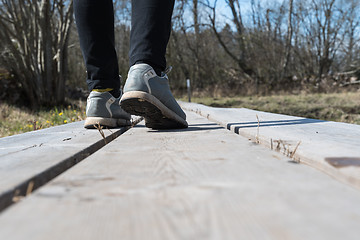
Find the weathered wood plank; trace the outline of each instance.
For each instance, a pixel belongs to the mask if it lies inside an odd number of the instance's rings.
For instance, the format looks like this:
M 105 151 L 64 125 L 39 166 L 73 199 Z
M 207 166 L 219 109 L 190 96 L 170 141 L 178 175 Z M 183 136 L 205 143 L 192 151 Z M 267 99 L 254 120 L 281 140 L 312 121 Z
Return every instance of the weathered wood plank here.
M 126 128 L 111 130 L 103 130 L 105 141 L 98 130 L 87 130 L 83 128 L 83 122 L 78 122 L 13 136 L 2 138 L 0 140 L 0 211 L 13 203 L 15 197 L 25 195 L 27 191 L 30 191 L 37 188 L 50 180 L 102 147 L 107 143 L 111 141 L 128 129 Z
M 106 146 L 52 181 L 21 202 L 5 210 L 0 216 L 0 239 L 192 239 L 343 239 L 358 239 L 360 232 L 360 209 L 357 205 L 360 201 L 360 192 L 306 165 L 290 163 L 288 158 L 278 153 L 268 150 L 222 128 L 193 113 L 188 113 L 190 127 L 184 130 L 164 131 L 150 131 L 142 125 L 134 127 Z
M 350 184 L 360 189 L 360 126 L 358 125 L 309 119 L 304 118 L 258 111 L 242 108 L 213 108 L 198 104 L 181 102 L 181 106 L 187 110 L 195 112 L 216 122 L 230 130 L 268 147 L 281 152 L 297 161 L 307 164 L 320 170 L 342 181 Z

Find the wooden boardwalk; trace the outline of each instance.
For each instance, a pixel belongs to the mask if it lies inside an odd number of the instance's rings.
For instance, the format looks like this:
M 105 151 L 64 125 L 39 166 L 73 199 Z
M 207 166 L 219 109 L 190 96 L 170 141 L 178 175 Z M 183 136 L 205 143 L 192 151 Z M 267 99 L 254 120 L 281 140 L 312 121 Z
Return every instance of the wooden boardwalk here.
M 295 153 L 290 159 L 282 150 L 276 151 L 268 149 L 256 143 L 261 141 L 257 127 L 259 122 L 251 120 L 255 130 L 255 138 L 239 136 L 215 123 L 208 114 L 202 111 L 203 117 L 189 110 L 196 112 L 200 105 L 183 104 L 188 116 L 189 129 L 157 131 L 146 129 L 142 121 L 131 129 L 103 130 L 108 137 L 105 143 L 97 130 L 84 130 L 79 123 L 12 137 L 0 139 L 0 199 L 4 209 L 0 214 L 0 239 L 233 239 L 360 239 L 360 192 L 354 184 L 342 182 L 307 165 L 296 163 Z M 39 189 L 10 207 L 9 201 L 32 190 L 37 183 Z M 351 176 L 359 172 L 358 166 L 347 166 L 341 169 L 350 169 Z M 356 154 L 343 146 L 344 153 Z M 239 116 L 239 122 L 246 124 L 244 116 Z M 282 127 L 276 126 L 280 132 Z
M 360 126 L 351 124 L 317 120 L 285 115 L 269 113 L 241 108 L 213 108 L 198 104 L 180 103 L 184 109 L 195 112 L 224 127 L 231 131 L 250 139 L 255 142 L 274 150 L 281 152 L 291 158 L 295 161 L 312 166 L 336 178 L 341 181 L 352 185 L 360 190 Z

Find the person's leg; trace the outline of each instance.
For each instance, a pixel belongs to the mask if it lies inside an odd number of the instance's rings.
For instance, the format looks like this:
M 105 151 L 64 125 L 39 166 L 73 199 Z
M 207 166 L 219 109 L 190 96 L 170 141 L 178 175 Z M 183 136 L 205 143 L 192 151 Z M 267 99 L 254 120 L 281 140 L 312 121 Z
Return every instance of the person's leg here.
M 117 58 L 114 45 L 114 19 L 113 4 L 112 0 L 74 0 L 74 9 L 77 27 L 79 34 L 80 44 L 84 59 L 87 72 L 87 82 L 90 94 L 87 100 L 86 114 L 87 116 L 84 126 L 86 128 L 93 128 L 98 125 L 106 127 L 114 127 L 131 125 L 130 121 L 131 115 L 122 110 L 119 104 L 120 98 L 120 81 Z
M 129 55 L 130 61 L 130 66 L 131 66 L 137 63 L 146 63 L 152 66 L 159 75 L 166 67 L 166 62 L 165 58 L 166 48 L 169 40 L 171 29 L 171 18 L 174 6 L 174 0 L 132 0 L 132 19 L 130 41 L 130 51 Z
M 186 116 L 171 93 L 167 75 L 162 72 L 166 66 L 165 54 L 168 41 L 170 36 L 171 24 L 171 17 L 174 5 L 174 0 L 132 0 L 132 22 L 130 50 L 130 63 L 131 67 L 129 71 L 127 80 L 124 89 L 124 94 L 121 100 L 121 107 L 126 111 L 132 114 L 145 117 L 145 122 L 147 127 L 156 129 L 179 128 L 183 128 L 187 127 Z
M 94 89 L 113 89 L 112 93 L 115 97 L 119 96 L 120 83 L 117 58 L 115 50 L 114 31 L 114 17 L 113 4 L 112 0 L 74 0 L 74 10 L 77 28 L 79 34 L 80 44 L 84 59 L 87 72 L 87 84 L 90 91 Z

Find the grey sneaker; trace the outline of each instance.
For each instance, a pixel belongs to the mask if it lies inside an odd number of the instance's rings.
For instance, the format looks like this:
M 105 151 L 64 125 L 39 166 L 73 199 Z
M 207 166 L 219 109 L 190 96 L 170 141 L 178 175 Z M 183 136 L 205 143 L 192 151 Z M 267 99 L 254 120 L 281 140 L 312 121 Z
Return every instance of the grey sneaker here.
M 120 101 L 120 97 L 118 98 L 113 97 L 109 92 L 98 92 L 92 91 L 87 99 L 86 113 L 87 117 L 85 121 L 84 128 L 95 128 L 96 125 L 98 125 L 110 128 L 125 126 L 131 125 L 131 115 L 123 110 L 121 108 L 119 103 Z
M 174 98 L 170 90 L 167 76 L 164 72 L 162 76 L 158 76 L 150 65 L 146 64 L 136 64 L 130 68 L 127 80 L 124 87 L 124 93 L 120 102 L 122 108 L 126 111 L 134 115 L 144 116 L 146 127 L 157 129 L 163 129 L 184 128 L 188 127 L 185 114 Z

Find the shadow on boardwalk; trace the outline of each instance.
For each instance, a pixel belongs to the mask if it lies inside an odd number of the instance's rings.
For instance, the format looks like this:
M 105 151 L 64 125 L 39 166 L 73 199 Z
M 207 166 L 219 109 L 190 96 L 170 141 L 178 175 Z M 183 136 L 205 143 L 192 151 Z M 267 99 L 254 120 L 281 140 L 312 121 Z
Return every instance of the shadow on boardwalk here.
M 313 119 L 309 119 L 303 118 L 304 119 L 286 120 L 268 121 L 252 122 L 229 123 L 225 126 L 229 131 L 233 126 L 234 128 L 234 132 L 238 134 L 239 134 L 239 129 L 244 128 L 270 127 L 273 126 L 281 126 L 294 125 L 307 124 L 320 123 L 325 122 L 325 121 Z
M 157 130 L 149 129 L 149 132 L 182 132 L 199 131 L 204 131 L 213 130 L 224 129 L 224 127 L 222 127 L 219 125 L 215 123 L 209 123 L 207 124 L 190 124 L 188 128 L 180 129 L 169 129 Z M 138 125 L 135 127 L 146 127 L 143 125 Z

